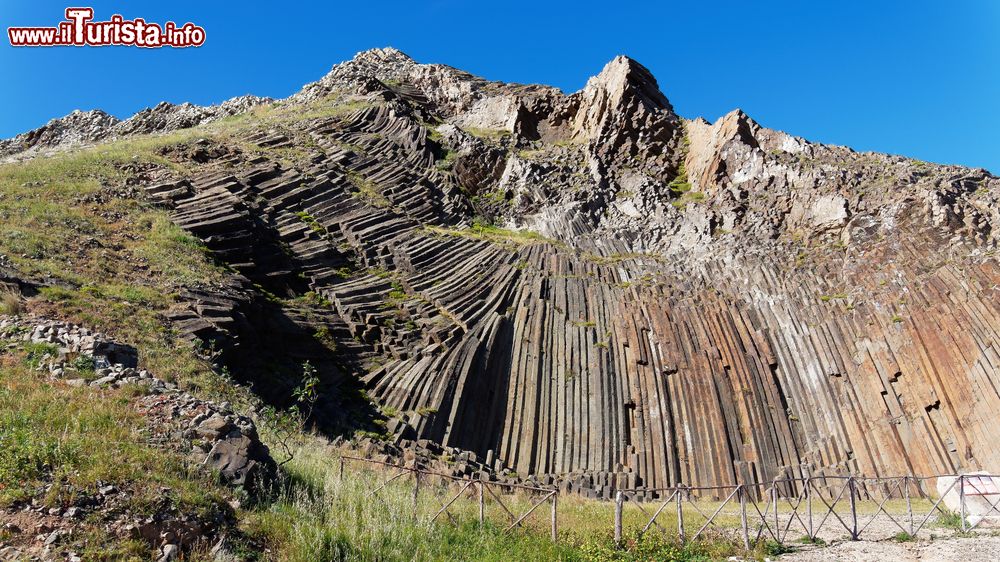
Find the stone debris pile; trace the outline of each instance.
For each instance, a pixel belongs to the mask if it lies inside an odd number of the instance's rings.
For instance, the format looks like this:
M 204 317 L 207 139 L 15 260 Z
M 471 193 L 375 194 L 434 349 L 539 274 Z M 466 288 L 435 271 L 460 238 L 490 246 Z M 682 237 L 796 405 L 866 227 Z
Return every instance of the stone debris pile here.
M 397 434 L 391 442 L 362 436 L 349 442 L 351 454 L 360 454 L 365 458 L 382 463 L 399 464 L 457 478 L 477 480 L 505 485 L 527 486 L 545 489 L 557 489 L 564 494 L 572 493 L 591 499 L 612 500 L 617 490 L 634 490 L 641 487 L 642 482 L 637 473 L 630 468 L 619 465 L 616 471 L 579 471 L 563 474 L 533 474 L 521 475 L 506 467 L 490 453 L 481 459 L 475 452 L 449 446 L 443 446 L 429 439 L 406 439 Z M 642 491 L 632 495 L 637 500 L 653 500 L 661 497 L 656 491 Z M 347 445 L 348 441 L 338 438 L 331 443 L 335 446 Z

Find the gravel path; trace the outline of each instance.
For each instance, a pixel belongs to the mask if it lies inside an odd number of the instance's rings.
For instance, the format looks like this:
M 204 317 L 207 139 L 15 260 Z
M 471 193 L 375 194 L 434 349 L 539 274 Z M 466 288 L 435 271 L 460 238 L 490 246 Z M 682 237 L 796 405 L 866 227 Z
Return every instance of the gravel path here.
M 953 538 L 907 543 L 899 543 L 891 541 L 879 542 L 844 542 L 825 547 L 809 547 L 809 549 L 781 556 L 779 560 L 783 562 L 831 562 L 838 561 L 864 562 L 869 561 L 876 562 L 971 562 L 1000 560 L 1000 537 L 988 536 L 987 537 Z

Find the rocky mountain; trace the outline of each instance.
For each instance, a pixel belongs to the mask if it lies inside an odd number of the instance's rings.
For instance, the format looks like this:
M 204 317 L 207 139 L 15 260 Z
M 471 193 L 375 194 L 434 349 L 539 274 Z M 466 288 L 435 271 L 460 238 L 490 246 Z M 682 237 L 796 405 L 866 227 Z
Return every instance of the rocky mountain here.
M 507 470 L 604 498 L 617 488 L 769 481 L 775 477 L 853 473 L 866 475 L 935 474 L 1000 467 L 1000 451 L 987 436 L 1000 408 L 1000 273 L 995 254 L 1000 180 L 985 171 L 823 145 L 763 127 L 738 109 L 713 122 L 678 116 L 648 70 L 632 59 L 617 57 L 573 95 L 546 86 L 494 83 L 444 65 L 418 63 L 392 48 L 364 51 L 285 101 L 248 99 L 210 115 L 233 114 L 257 103 L 287 118 L 253 121 L 236 136 L 206 137 L 163 154 L 191 168 L 150 173 L 142 195 L 170 210 L 173 222 L 202 240 L 230 272 L 222 285 L 186 287 L 168 319 L 178 331 L 217 347 L 231 372 L 273 402 L 286 401 L 297 381 L 288 373 L 307 358 L 324 381 L 324 397 L 315 414 L 317 426 L 331 434 L 372 423 L 349 405 L 359 384 L 382 413 L 375 414 L 389 441 L 435 443 L 471 453 L 465 468 Z M 74 114 L 12 140 L 3 151 L 177 129 L 207 121 L 205 110 L 160 105 L 121 123 L 102 113 Z
M 47 150 L 62 149 L 129 136 L 167 132 L 192 127 L 227 117 L 244 113 L 253 107 L 274 100 L 247 95 L 234 98 L 214 106 L 199 106 L 188 103 L 178 105 L 162 102 L 153 108 L 147 108 L 125 120 L 121 120 L 101 110 L 80 111 L 76 110 L 66 116 L 49 121 L 46 125 L 10 139 L 0 140 L 0 158 L 8 158 L 17 155 L 30 157 Z

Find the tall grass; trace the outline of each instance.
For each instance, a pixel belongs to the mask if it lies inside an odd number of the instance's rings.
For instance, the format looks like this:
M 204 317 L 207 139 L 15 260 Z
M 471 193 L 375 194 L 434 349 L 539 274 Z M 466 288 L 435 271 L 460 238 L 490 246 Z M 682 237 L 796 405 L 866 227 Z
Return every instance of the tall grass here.
M 628 531 L 624 544 L 616 545 L 612 540 L 613 504 L 574 497 L 560 497 L 558 509 L 559 540 L 554 544 L 550 538 L 550 504 L 544 503 L 519 527 L 509 531 L 510 517 L 488 491 L 484 496 L 485 522 L 479 522 L 478 491 L 473 485 L 434 520 L 441 507 L 461 491 L 462 483 L 447 484 L 446 480 L 424 475 L 414 502 L 414 479 L 409 473 L 381 487 L 398 470 L 373 468 L 369 465 L 347 463 L 341 478 L 335 451 L 305 441 L 298 446 L 292 461 L 286 465 L 288 473 L 275 501 L 246 512 L 243 529 L 248 536 L 267 545 L 279 561 L 394 560 L 712 560 L 737 555 L 759 558 L 769 553 L 765 544 L 752 552 L 745 552 L 731 538 L 715 537 L 681 547 L 675 536 L 651 532 L 639 538 L 637 531 L 645 520 L 636 505 L 625 511 Z M 502 493 L 497 485 L 491 488 L 514 515 L 519 517 L 540 499 L 537 495 Z M 668 527 L 677 521 L 665 513 L 661 523 Z
M 288 473 L 275 503 L 247 514 L 246 530 L 250 536 L 263 540 L 277 552 L 280 560 L 296 561 L 335 560 L 553 560 L 572 558 L 572 547 L 552 544 L 545 534 L 532 531 L 505 532 L 498 518 L 499 506 L 490 501 L 488 523 L 479 526 L 474 495 L 456 501 L 450 509 L 458 524 L 450 523 L 447 514 L 432 522 L 441 502 L 447 502 L 457 489 L 445 490 L 425 479 L 414 510 L 412 475 L 400 478 L 374 493 L 390 473 L 348 465 L 341 480 L 334 456 L 327 450 L 320 452 L 301 445 L 294 458 L 286 467 Z

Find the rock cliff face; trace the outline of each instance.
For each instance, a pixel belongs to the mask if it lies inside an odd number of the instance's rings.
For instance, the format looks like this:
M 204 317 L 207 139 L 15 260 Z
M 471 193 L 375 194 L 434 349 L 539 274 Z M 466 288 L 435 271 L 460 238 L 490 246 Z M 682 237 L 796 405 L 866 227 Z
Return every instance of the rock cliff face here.
M 341 104 L 350 110 L 263 129 L 247 140 L 259 147 L 299 146 L 309 156 L 293 166 L 277 158 L 226 150 L 192 176 L 146 187 L 151 198 L 173 209 L 175 222 L 199 237 L 236 271 L 229 291 L 192 292 L 173 320 L 190 334 L 245 349 L 265 340 L 248 319 L 253 285 L 295 295 L 311 289 L 327 304 L 286 312 L 286 320 L 337 340 L 336 352 L 310 351 L 324 377 L 357 379 L 392 418 L 392 431 L 474 452 L 481 460 L 525 474 L 558 475 L 570 487 L 606 496 L 616 487 L 731 484 L 810 474 L 934 474 L 966 469 L 1000 469 L 1000 449 L 988 436 L 1000 410 L 1000 270 L 995 257 L 1000 181 L 985 171 L 817 144 L 763 127 L 738 110 L 712 123 L 678 117 L 647 69 L 623 56 L 611 61 L 582 91 L 568 96 L 553 88 L 489 82 L 443 65 L 420 65 L 395 49 L 377 49 L 338 66 L 282 105 Z

